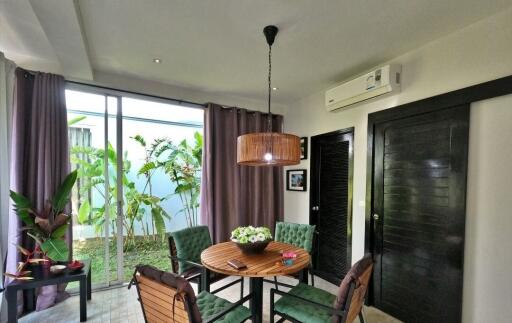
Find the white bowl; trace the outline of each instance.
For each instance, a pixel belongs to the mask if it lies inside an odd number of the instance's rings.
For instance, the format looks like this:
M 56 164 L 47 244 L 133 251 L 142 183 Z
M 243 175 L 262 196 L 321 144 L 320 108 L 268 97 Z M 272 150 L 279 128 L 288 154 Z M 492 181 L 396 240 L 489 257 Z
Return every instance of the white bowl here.
M 50 272 L 54 274 L 58 274 L 63 272 L 66 268 L 66 266 L 64 265 L 52 265 L 50 268 Z

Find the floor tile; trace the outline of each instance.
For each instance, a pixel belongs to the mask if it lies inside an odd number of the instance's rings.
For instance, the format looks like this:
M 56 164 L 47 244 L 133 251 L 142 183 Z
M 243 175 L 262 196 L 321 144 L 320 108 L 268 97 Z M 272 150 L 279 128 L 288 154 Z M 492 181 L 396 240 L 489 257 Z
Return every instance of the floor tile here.
M 144 322 L 141 308 L 137 300 L 137 293 L 135 287 L 129 290 L 125 287 L 95 292 L 92 295 L 92 300 L 88 302 L 88 322 L 127 322 L 132 323 Z M 23 317 L 18 321 L 21 323 L 32 323 L 47 322 L 58 323 L 79 322 L 79 300 L 78 296 L 73 296 L 57 305 L 44 311 L 31 313 Z M 399 321 L 374 308 L 370 307 L 365 310 L 368 323 L 398 323 Z M 239 298 L 239 286 L 238 284 L 216 294 L 231 301 L 237 301 Z M 336 293 L 337 287 L 316 277 L 315 282 L 315 286 L 322 288 L 332 293 Z M 269 296 L 264 299 L 263 313 L 264 321 L 269 322 Z M 212 290 L 226 283 L 232 278 L 227 279 L 212 285 Z M 264 295 L 268 295 L 272 285 L 264 283 Z M 292 279 L 288 278 L 280 278 L 281 281 L 293 284 L 297 282 Z M 249 286 L 249 281 L 245 278 L 244 289 L 248 294 Z

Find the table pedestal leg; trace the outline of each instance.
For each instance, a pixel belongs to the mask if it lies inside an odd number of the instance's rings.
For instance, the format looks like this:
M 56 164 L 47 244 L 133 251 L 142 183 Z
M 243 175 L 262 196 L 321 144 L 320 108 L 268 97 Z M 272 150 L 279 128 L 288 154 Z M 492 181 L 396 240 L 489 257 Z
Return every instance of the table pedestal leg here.
M 8 321 L 9 323 L 13 322 L 17 322 L 17 290 L 11 290 L 7 289 L 6 292 L 6 296 L 8 311 Z
M 199 292 L 203 291 L 210 292 L 210 275 L 211 273 L 209 269 L 203 266 L 201 278 L 201 282 L 198 287 L 199 287 Z
M 35 289 L 28 289 L 26 290 L 25 291 L 25 307 L 28 313 L 34 311 L 35 307 L 34 302 L 35 304 Z
M 91 267 L 89 267 L 89 269 L 87 277 L 87 300 L 91 300 L 92 289 L 91 276 Z
M 253 323 L 262 323 L 263 299 L 263 278 L 259 277 L 250 277 L 250 292 L 252 293 L 252 297 L 250 301 L 250 307 L 253 319 Z
M 80 279 L 79 284 L 79 289 L 80 315 L 80 322 L 85 322 L 87 319 L 87 281 L 86 277 L 84 277 Z

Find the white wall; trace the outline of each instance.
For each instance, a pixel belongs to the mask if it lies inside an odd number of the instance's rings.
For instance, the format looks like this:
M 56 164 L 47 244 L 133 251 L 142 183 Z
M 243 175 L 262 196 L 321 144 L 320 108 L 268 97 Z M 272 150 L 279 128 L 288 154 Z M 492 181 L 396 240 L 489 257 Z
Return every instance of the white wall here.
M 289 106 L 285 111 L 285 130 L 301 136 L 311 136 L 349 127 L 355 127 L 354 144 L 353 231 L 353 262 L 362 257 L 364 250 L 364 231 L 366 176 L 367 117 L 369 113 L 425 98 L 502 77 L 512 75 L 512 8 L 428 44 L 416 50 L 396 58 L 389 62 L 402 64 L 402 72 L 403 86 L 400 94 L 364 103 L 340 112 L 330 113 L 325 110 L 323 92 L 315 94 Z M 285 209 L 284 217 L 286 221 L 308 223 L 309 219 L 309 193 L 293 192 L 285 191 L 284 197 Z M 470 262 L 466 262 L 464 270 L 469 274 L 465 277 L 464 322 L 482 322 L 471 314 L 474 310 L 470 308 L 476 303 L 487 304 L 481 291 L 473 289 L 468 281 L 472 271 L 476 275 L 485 275 Z M 492 299 L 505 298 L 512 291 L 500 289 L 501 280 L 493 276 L 491 285 L 496 296 Z M 504 247 L 480 240 L 473 243 L 481 247 L 469 249 L 467 259 L 472 259 L 472 252 L 484 248 L 484 243 L 491 249 L 496 250 Z M 500 267 L 501 273 L 512 268 L 512 260 L 510 256 L 501 260 L 507 262 L 507 267 Z M 305 168 L 309 170 L 309 159 L 292 168 Z M 501 302 L 495 302 L 492 308 L 494 312 L 504 311 L 502 307 L 496 306 Z M 468 216 L 468 228 L 472 227 L 474 218 Z M 512 127 L 512 120 L 504 120 L 508 125 Z M 494 321 L 487 315 L 487 322 Z
M 511 187 L 512 181 L 512 146 L 510 142 L 512 135 L 512 95 L 508 95 L 474 103 L 471 107 L 468 181 L 467 200 L 467 220 L 466 225 L 464 289 L 464 322 L 510 322 L 512 318 L 512 281 L 510 274 L 512 263 L 512 191 Z

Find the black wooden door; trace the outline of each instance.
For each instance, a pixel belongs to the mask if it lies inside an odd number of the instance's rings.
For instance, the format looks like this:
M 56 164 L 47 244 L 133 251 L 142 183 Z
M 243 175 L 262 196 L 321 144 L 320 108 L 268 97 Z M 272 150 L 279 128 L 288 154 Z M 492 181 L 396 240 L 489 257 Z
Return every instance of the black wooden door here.
M 333 283 L 338 284 L 350 268 L 351 262 L 351 220 L 352 194 L 353 128 L 312 137 L 311 144 L 311 178 L 310 201 L 310 223 L 316 225 L 317 234 L 313 257 L 313 263 L 315 274 Z
M 373 251 L 376 261 L 373 279 L 373 299 L 375 306 L 405 322 L 461 322 L 465 214 L 469 105 L 456 107 L 375 124 L 374 132 L 374 156 L 372 218 Z

